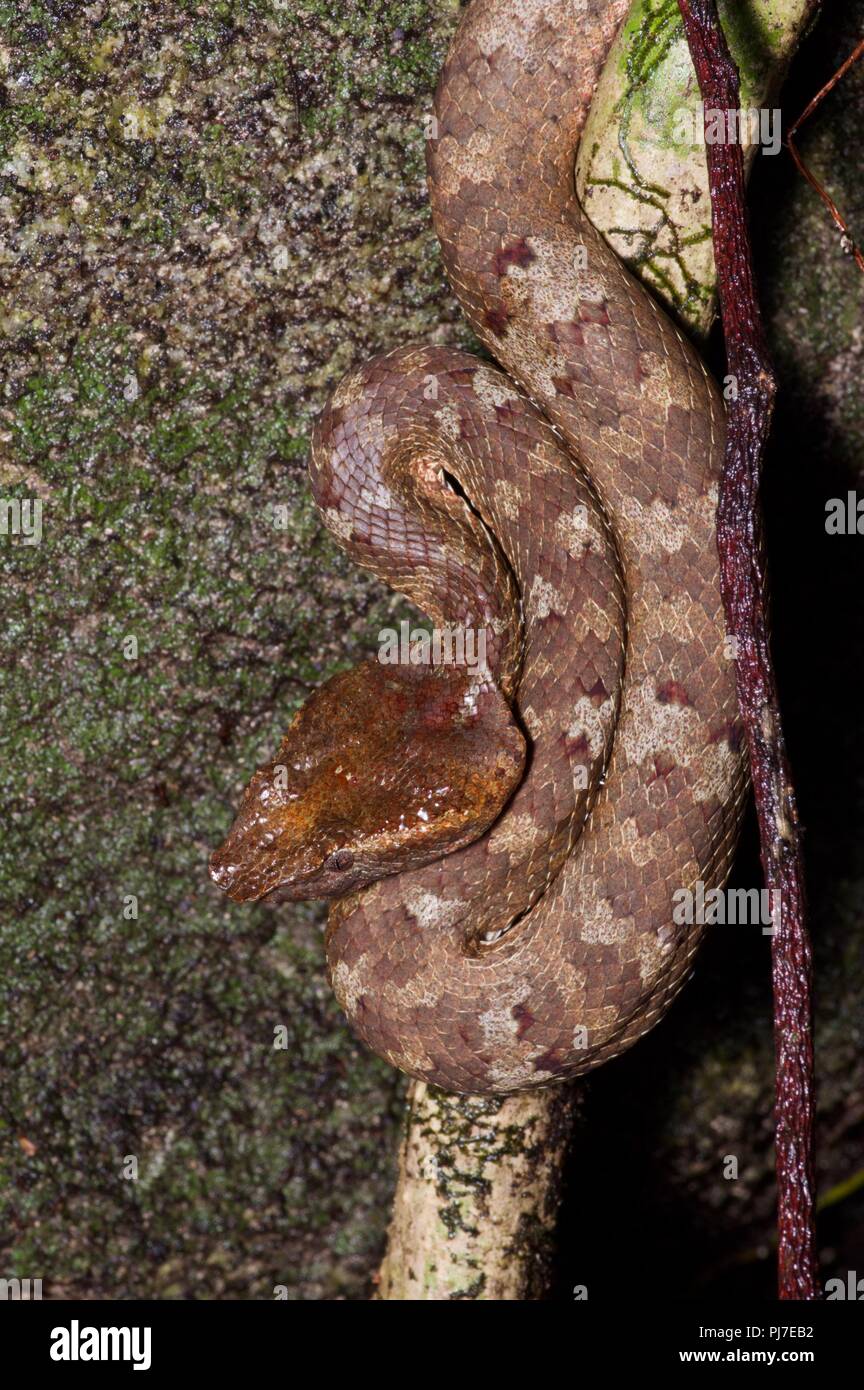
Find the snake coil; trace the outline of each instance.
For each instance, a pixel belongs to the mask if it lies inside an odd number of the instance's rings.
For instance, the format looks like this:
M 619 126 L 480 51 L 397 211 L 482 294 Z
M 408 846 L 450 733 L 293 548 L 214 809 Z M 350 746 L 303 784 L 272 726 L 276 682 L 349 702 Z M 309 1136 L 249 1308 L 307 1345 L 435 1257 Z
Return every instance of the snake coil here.
M 452 852 L 338 894 L 338 860 L 329 856 L 328 964 L 336 995 L 360 1037 L 399 1068 L 453 1092 L 508 1093 L 579 1075 L 627 1048 L 660 1018 L 687 977 L 702 929 L 673 919 L 675 891 L 722 884 L 730 867 L 746 785 L 732 663 L 726 655 L 714 518 L 725 418 L 716 389 L 692 347 L 596 233 L 575 197 L 575 153 L 596 82 L 628 0 L 474 0 L 463 19 L 439 83 L 428 163 L 433 217 L 451 284 L 473 329 L 503 370 L 446 348 L 408 347 L 380 356 L 342 381 L 316 427 L 310 477 L 325 521 L 346 551 L 439 621 L 489 632 L 488 670 L 471 695 L 476 707 L 493 691 L 506 699 L 529 748 L 517 788 L 490 826 L 461 827 Z M 223 887 L 252 851 L 241 835 L 223 864 Z M 475 745 L 460 761 L 482 760 L 483 725 Z

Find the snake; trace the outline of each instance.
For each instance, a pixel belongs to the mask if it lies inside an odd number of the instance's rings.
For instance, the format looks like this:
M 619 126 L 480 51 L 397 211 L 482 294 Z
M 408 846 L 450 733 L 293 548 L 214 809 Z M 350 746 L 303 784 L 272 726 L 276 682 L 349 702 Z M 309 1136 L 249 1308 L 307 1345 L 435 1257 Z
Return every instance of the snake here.
M 484 357 L 439 345 L 402 345 L 347 373 L 315 424 L 308 475 L 322 519 L 344 552 L 416 606 L 436 633 L 483 636 L 483 660 L 433 659 L 412 634 L 409 656 L 388 663 L 376 655 L 325 682 L 296 714 L 274 759 L 253 775 L 226 840 L 211 858 L 211 877 L 236 902 L 328 899 L 326 950 L 331 986 L 357 1036 L 394 1067 L 450 1092 L 503 1095 L 561 1083 L 620 1055 L 660 1020 L 690 975 L 704 927 L 674 909 L 679 895 L 726 883 L 749 782 L 721 594 L 715 518 L 725 439 L 724 402 L 695 348 L 594 229 L 575 192 L 574 163 L 591 98 L 629 0 L 473 0 L 463 15 L 438 84 L 427 154 L 431 209 L 447 275 Z

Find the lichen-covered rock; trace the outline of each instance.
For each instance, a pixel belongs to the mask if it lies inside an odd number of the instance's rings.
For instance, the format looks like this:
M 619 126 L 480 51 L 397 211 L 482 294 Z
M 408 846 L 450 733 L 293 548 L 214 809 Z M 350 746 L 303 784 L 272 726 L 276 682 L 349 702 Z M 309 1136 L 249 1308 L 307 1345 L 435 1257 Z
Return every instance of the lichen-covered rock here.
M 0 1017 L 3 1029 L 3 1272 L 44 1277 L 46 1290 L 109 1295 L 270 1297 L 278 1284 L 292 1297 L 363 1296 L 390 1200 L 395 1074 L 363 1053 L 348 1035 L 323 979 L 318 914 L 230 909 L 208 880 L 207 855 L 223 836 L 247 773 L 275 748 L 292 712 L 320 680 L 361 652 L 395 602 L 341 558 L 318 525 L 304 477 L 308 422 L 346 365 L 380 347 L 450 320 L 423 188 L 423 116 L 454 18 L 454 6 L 409 0 L 343 5 L 93 3 L 3 4 L 0 177 L 3 384 L 0 414 L 2 497 L 42 502 L 41 544 L 0 536 L 4 608 Z
M 705 132 L 695 75 L 677 0 L 634 0 L 598 83 L 576 161 L 576 188 L 595 225 L 602 230 L 619 256 L 692 332 L 702 336 L 710 327 L 716 311 L 715 271 L 711 229 L 711 206 L 704 142 L 729 131 L 726 113 L 708 110 Z M 740 104 L 732 126 L 742 143 L 746 165 L 749 169 L 760 145 L 775 156 L 780 151 L 782 128 L 776 97 L 789 63 L 820 0 L 719 0 L 718 13 L 740 73 Z

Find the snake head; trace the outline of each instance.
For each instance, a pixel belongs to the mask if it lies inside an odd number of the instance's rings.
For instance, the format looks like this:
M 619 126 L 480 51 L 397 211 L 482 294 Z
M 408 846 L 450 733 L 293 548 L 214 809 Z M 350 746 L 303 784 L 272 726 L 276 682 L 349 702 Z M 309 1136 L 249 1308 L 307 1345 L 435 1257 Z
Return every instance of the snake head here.
M 327 681 L 298 712 L 284 737 L 276 758 L 253 775 L 225 843 L 210 857 L 210 876 L 235 901 L 280 901 L 340 897 L 391 873 L 422 866 L 478 839 L 497 818 L 522 778 L 526 746 L 504 697 L 494 686 L 473 687 L 465 667 L 395 667 L 370 660 Z

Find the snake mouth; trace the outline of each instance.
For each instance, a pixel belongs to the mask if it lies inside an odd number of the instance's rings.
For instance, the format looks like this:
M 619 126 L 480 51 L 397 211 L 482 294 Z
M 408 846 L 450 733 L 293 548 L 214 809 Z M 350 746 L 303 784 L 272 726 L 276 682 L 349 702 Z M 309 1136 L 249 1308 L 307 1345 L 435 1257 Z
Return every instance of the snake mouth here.
M 290 902 L 327 900 L 343 896 L 360 884 L 361 877 L 360 873 L 336 875 L 322 871 L 298 882 L 288 882 L 278 885 L 266 892 L 258 899 L 262 904 L 274 906 Z
M 297 895 L 290 885 L 284 885 L 275 888 L 264 894 L 259 900 L 263 905 L 274 906 L 289 902 L 298 900 Z
M 239 903 L 259 902 L 268 905 L 342 897 L 361 882 L 362 872 L 352 864 L 344 868 L 326 863 L 286 877 L 284 864 L 275 859 L 269 863 L 265 860 L 248 865 L 238 863 L 229 840 L 210 857 L 209 870 L 211 880 L 232 900 Z

